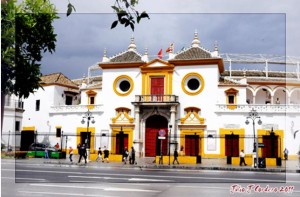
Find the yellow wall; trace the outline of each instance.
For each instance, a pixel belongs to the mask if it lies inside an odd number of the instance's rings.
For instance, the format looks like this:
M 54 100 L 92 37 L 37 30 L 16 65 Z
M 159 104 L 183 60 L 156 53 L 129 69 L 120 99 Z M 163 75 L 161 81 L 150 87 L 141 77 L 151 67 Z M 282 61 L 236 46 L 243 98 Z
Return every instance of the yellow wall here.
M 151 82 L 150 78 L 153 77 L 164 77 L 164 93 L 167 94 L 172 94 L 172 81 L 173 73 L 169 70 L 162 70 L 158 72 L 157 70 L 156 70 L 152 72 L 150 71 L 146 72 L 142 74 L 142 94 L 145 95 L 150 95 L 151 87 Z
M 276 136 L 278 136 L 278 156 L 281 156 L 282 160 L 284 157 L 283 153 L 284 147 L 284 130 L 273 130 Z M 263 139 L 262 136 L 269 135 L 270 135 L 270 130 L 259 129 L 257 130 L 258 134 L 258 141 L 259 143 L 263 143 Z M 263 149 L 259 148 L 259 157 L 262 156 L 262 150 Z
M 92 154 L 98 152 L 96 151 L 98 150 L 94 149 L 95 145 L 95 127 L 89 127 L 89 132 L 91 132 L 90 145 L 90 153 Z M 77 146 L 80 142 L 81 144 L 81 138 L 80 140 L 81 136 L 81 132 L 87 132 L 87 127 L 77 127 L 77 132 L 76 130 L 77 136 L 76 141 L 77 143 L 76 142 Z M 74 154 L 78 154 L 78 152 L 77 148 L 74 148 Z
M 204 141 L 203 139 L 204 135 L 204 131 L 202 130 L 181 130 L 180 133 L 180 135 L 184 136 L 187 135 L 195 135 L 195 134 L 199 136 L 200 139 L 199 144 L 199 154 L 202 155 L 204 154 Z M 185 146 L 185 137 L 181 137 L 183 138 L 180 138 L 180 144 L 183 146 Z M 185 150 L 185 148 L 183 151 L 184 154 Z
M 114 137 L 120 132 L 120 128 L 113 128 L 112 131 L 112 136 L 115 136 L 113 137 L 111 139 L 111 144 L 112 144 L 110 153 L 115 154 L 116 152 L 116 137 Z M 121 130 L 125 133 L 123 134 L 128 134 L 128 149 L 133 146 L 133 128 L 124 128 Z
M 244 146 L 244 142 L 245 138 L 241 137 L 245 135 L 245 129 L 243 128 L 238 129 L 226 128 L 220 128 L 220 155 L 221 157 L 225 157 L 225 135 L 229 135 L 233 133 L 235 135 L 239 135 L 239 152 L 245 149 Z

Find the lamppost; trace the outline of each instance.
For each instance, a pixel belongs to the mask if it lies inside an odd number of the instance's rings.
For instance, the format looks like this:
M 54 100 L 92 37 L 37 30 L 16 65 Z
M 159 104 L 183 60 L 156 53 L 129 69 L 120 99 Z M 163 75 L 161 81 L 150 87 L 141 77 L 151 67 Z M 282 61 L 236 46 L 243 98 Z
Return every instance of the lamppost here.
M 171 145 L 170 147 L 171 143 L 171 132 L 172 126 L 170 123 L 169 128 L 169 166 L 170 164 L 170 153 L 171 155 L 170 151 L 172 151 L 170 149 Z
M 88 110 L 83 117 L 81 123 L 84 124 L 85 124 L 85 120 L 83 119 L 87 119 L 87 134 L 85 142 L 87 151 L 87 157 L 89 161 L 90 151 L 89 135 L 89 126 L 90 120 L 93 125 L 95 123 L 94 116 L 93 118 L 91 111 L 90 113 L 89 108 Z
M 255 151 L 256 158 L 254 162 L 254 166 L 255 168 L 258 167 L 258 136 L 259 135 L 255 136 L 255 120 L 258 119 L 259 119 L 258 122 L 259 126 L 260 124 L 261 126 L 262 122 L 260 118 L 262 117 L 258 116 L 258 112 L 255 111 L 257 110 L 252 109 L 249 113 L 249 114 L 246 118 L 245 124 L 246 122 L 247 126 L 249 124 L 249 120 L 247 119 L 251 119 L 252 120 L 253 128 L 254 141 L 253 150 L 253 154 Z

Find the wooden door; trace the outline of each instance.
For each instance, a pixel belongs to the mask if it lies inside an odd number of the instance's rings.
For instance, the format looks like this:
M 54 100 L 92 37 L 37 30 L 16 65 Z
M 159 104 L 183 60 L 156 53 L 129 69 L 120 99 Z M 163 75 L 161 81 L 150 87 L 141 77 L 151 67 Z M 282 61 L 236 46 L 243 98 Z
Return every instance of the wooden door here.
M 239 157 L 239 135 L 225 135 L 225 156 L 238 157 Z
M 267 158 L 277 158 L 278 156 L 278 136 L 272 135 L 274 136 L 268 135 L 267 136 L 263 136 L 263 141 L 264 147 L 262 147 L 262 157 Z
M 168 124 L 167 119 L 159 115 L 155 115 L 150 117 L 146 120 L 146 125 L 145 144 L 145 156 L 148 157 L 153 157 L 160 154 L 160 150 L 161 148 L 160 144 L 160 140 L 158 140 L 158 133 L 161 129 L 165 130 L 166 134 L 166 139 L 162 140 L 162 151 L 163 155 L 167 155 L 168 145 L 168 130 L 167 126 Z
M 152 101 L 161 101 L 163 100 L 164 90 L 164 77 L 152 77 L 151 80 L 151 90 L 150 94 L 152 95 Z
M 125 146 L 126 148 L 127 146 L 128 151 L 130 147 L 128 147 L 128 134 L 117 134 L 116 137 L 116 154 L 123 154 Z
M 190 156 L 198 156 L 199 154 L 199 136 L 197 135 L 186 135 L 185 138 L 185 155 Z

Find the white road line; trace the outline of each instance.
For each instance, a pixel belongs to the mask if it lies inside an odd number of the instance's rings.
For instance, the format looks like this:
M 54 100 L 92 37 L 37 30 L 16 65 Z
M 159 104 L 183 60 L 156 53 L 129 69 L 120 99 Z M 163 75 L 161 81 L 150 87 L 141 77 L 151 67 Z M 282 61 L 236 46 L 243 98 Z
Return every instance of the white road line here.
M 94 195 L 83 193 L 85 194 L 81 193 L 83 194 L 79 193 L 66 193 L 50 192 L 41 192 L 25 191 L 17 191 L 20 193 L 36 194 L 51 195 L 57 195 L 72 196 L 82 196 L 97 197 L 109 197 L 106 195 Z
M 67 174 L 78 174 L 91 175 L 95 175 L 114 176 L 118 176 L 122 177 L 127 176 L 141 177 L 150 178 L 150 177 L 155 178 L 168 178 L 187 179 L 197 179 L 216 180 L 220 180 L 239 181 L 243 181 L 264 182 L 281 183 L 286 180 L 285 179 L 283 180 L 265 179 L 261 179 L 253 178 L 255 179 L 237 178 L 222 178 L 218 177 L 198 176 L 194 177 L 186 176 L 175 176 L 155 175 L 144 175 L 126 174 L 122 174 L 102 173 L 89 173 L 85 172 L 59 171 L 39 170 L 17 170 L 15 171 L 34 172 L 50 173 Z
M 15 178 L 15 179 L 28 180 L 36 180 L 45 181 L 47 179 L 43 179 L 31 178 Z
M 29 184 L 32 186 L 44 187 L 65 188 L 83 189 L 93 189 L 97 190 L 114 191 L 124 191 L 141 192 L 159 192 L 161 191 L 153 190 L 149 190 L 129 188 L 122 188 L 112 187 L 102 186 L 98 186 L 92 187 L 94 186 L 87 186 L 71 185 L 67 185 L 49 184 Z
M 128 178 L 120 178 L 106 177 L 102 177 L 88 176 L 69 176 L 67 177 L 74 178 L 79 178 L 94 179 L 100 179 L 111 180 L 109 179 L 114 180 L 120 180 L 118 179 L 123 180 L 128 180 Z
M 155 179 L 148 179 L 144 178 L 146 179 L 138 178 L 131 178 L 127 180 L 132 181 L 144 181 L 159 182 L 175 182 L 173 180 L 169 180 Z

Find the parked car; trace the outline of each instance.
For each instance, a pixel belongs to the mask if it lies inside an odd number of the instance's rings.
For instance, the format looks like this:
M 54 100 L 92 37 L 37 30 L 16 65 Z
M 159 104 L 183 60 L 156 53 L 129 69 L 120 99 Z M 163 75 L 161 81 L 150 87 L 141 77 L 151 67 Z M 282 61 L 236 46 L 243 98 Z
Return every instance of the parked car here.
M 41 143 L 32 143 L 29 147 L 29 151 L 45 151 L 46 147 L 47 148 L 49 152 L 53 152 L 57 150 L 53 147 L 50 147 L 45 144 Z

